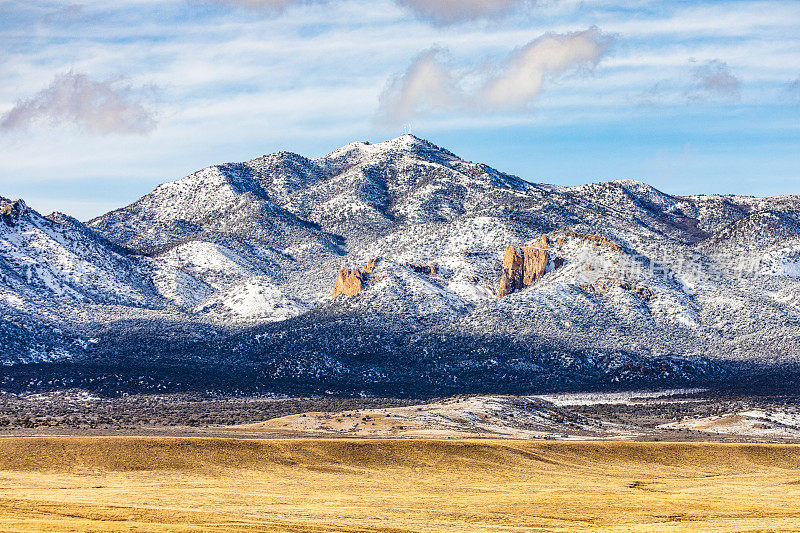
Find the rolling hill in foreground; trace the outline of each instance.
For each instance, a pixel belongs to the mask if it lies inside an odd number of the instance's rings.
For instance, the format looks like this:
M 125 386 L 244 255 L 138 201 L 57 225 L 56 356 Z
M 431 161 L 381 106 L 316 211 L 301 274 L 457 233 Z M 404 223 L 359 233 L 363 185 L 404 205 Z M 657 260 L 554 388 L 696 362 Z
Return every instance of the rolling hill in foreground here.
M 626 531 L 630 532 L 739 531 L 796 531 L 800 515 L 796 503 L 800 497 L 800 447 L 762 444 L 727 444 L 503 441 L 491 440 L 265 440 L 134 438 L 61 438 L 0 439 L 0 529 L 7 531 L 296 531 L 300 532 L 517 531 Z
M 242 163 L 219 164 L 160 186 L 136 202 L 84 223 L 57 212 L 44 217 L 21 201 L 0 200 L 0 390 L 80 388 L 108 393 L 188 391 L 373 394 L 393 395 L 518 392 L 675 385 L 756 386 L 795 386 L 800 344 L 800 197 L 672 196 L 636 181 L 614 181 L 571 187 L 533 183 L 469 161 L 412 135 L 376 144 L 354 142 L 316 160 L 283 151 Z

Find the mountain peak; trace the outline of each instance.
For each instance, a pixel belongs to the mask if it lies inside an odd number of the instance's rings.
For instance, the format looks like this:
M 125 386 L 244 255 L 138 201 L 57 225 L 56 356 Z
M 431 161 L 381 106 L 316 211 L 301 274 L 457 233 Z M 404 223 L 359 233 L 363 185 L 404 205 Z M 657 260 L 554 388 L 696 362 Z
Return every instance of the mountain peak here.
M 410 156 L 441 163 L 460 159 L 453 153 L 426 140 L 410 134 L 403 134 L 401 136 L 377 143 L 372 143 L 365 141 L 359 141 L 348 144 L 326 155 L 322 160 L 332 162 L 338 162 L 343 160 L 350 161 L 357 159 L 369 159 L 387 157 L 392 158 L 406 156 Z
M 426 140 L 409 133 L 404 133 L 404 134 L 384 142 L 393 143 L 398 143 L 410 145 L 426 144 L 433 144 Z
M 425 139 L 420 138 L 412 134 L 406 133 L 392 139 L 374 145 L 391 149 L 392 148 L 406 149 L 413 151 L 419 151 L 419 150 L 440 152 L 453 158 L 457 157 L 449 151 Z

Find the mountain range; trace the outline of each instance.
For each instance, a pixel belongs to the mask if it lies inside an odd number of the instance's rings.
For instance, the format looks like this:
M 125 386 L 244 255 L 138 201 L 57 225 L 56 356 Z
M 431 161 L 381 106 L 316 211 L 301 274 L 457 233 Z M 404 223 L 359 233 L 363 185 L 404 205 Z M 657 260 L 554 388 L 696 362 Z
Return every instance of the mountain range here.
M 190 390 L 241 392 L 441 394 L 463 392 L 511 392 L 683 384 L 773 384 L 777 375 L 787 384 L 800 353 L 800 195 L 763 198 L 725 195 L 671 196 L 638 181 L 621 180 L 570 187 L 534 183 L 467 160 L 410 134 L 382 143 L 353 142 L 317 160 L 284 151 L 240 163 L 217 164 L 157 188 L 134 203 L 84 223 L 59 212 L 43 216 L 20 200 L 0 199 L 0 390 L 80 387 L 106 392 Z

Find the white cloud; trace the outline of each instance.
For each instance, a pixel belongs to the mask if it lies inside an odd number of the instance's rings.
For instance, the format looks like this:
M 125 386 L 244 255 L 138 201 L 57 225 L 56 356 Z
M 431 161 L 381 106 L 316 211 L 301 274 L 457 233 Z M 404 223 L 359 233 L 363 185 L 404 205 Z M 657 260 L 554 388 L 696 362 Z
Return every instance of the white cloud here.
M 505 64 L 495 77 L 489 79 L 483 91 L 483 100 L 494 107 L 509 108 L 524 108 L 541 90 L 546 76 L 559 74 L 571 68 L 585 67 L 590 68 L 596 65 L 607 49 L 611 39 L 604 35 L 595 27 L 584 31 L 566 34 L 547 34 L 533 41 L 510 55 Z
M 83 74 L 71 72 L 56 75 L 51 84 L 32 97 L 19 102 L 10 110 L 0 117 L 0 130 L 24 129 L 36 123 L 47 122 L 54 124 L 73 124 L 88 132 L 98 134 L 145 134 L 155 129 L 156 121 L 151 110 L 146 107 L 145 101 L 152 88 L 139 89 L 123 84 L 120 80 L 96 81 Z
M 570 70 L 594 67 L 606 51 L 612 39 L 595 28 L 583 31 L 564 34 L 545 34 L 510 54 L 495 68 L 485 68 L 472 75 L 467 71 L 458 71 L 441 60 L 445 52 L 439 48 L 430 50 L 418 56 L 404 73 L 391 79 L 381 97 L 380 118 L 391 121 L 407 120 L 415 116 L 458 109 L 469 110 L 522 110 L 527 108 L 535 97 L 540 93 L 547 78 L 556 76 Z M 463 87 L 476 75 L 478 80 L 472 83 L 475 88 L 468 90 Z

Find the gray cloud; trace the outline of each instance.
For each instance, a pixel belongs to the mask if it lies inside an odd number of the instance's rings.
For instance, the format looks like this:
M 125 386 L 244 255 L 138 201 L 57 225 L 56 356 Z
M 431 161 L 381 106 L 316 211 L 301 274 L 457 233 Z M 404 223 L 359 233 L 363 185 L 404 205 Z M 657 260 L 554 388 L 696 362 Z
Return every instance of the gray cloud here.
M 392 122 L 406 120 L 419 115 L 456 110 L 522 110 L 528 107 L 533 99 L 541 92 L 547 79 L 572 70 L 593 68 L 607 51 L 611 38 L 594 28 L 583 31 L 565 34 L 546 34 L 511 53 L 498 65 L 474 73 L 458 71 L 444 61 L 445 51 L 434 48 L 418 56 L 404 73 L 391 79 L 381 97 L 379 116 L 383 121 Z M 470 85 L 473 89 L 465 90 L 465 85 Z
M 258 9 L 264 9 L 278 12 L 291 5 L 307 3 L 322 3 L 327 0 L 207 0 L 215 3 L 241 5 L 249 8 Z
M 53 124 L 73 124 L 88 132 L 98 134 L 145 134 L 155 129 L 156 121 L 152 112 L 144 103 L 152 96 L 154 88 L 134 88 L 123 83 L 119 80 L 95 81 L 83 74 L 69 72 L 55 76 L 49 86 L 30 98 L 19 102 L 9 111 L 0 117 L 0 130 L 24 129 L 35 123 L 46 122 Z
M 534 0 L 393 0 L 400 6 L 411 12 L 419 18 L 439 24 L 448 24 L 471 20 L 500 16 L 508 13 L 517 7 L 532 4 Z M 323 3 L 329 0 L 212 0 L 221 3 L 238 4 L 247 7 L 279 11 L 290 5 L 308 3 Z
M 43 20 L 48 23 L 67 23 L 72 22 L 79 18 L 84 11 L 84 6 L 77 4 L 69 4 L 56 7 L 52 11 L 45 15 Z
M 662 79 L 640 93 L 629 98 L 630 103 L 652 107 L 657 107 L 668 104 L 682 104 L 688 102 L 702 102 L 721 99 L 740 100 L 740 93 L 741 81 L 733 75 L 727 64 L 718 59 L 705 62 L 698 66 L 692 59 L 681 75 L 671 79 Z
M 741 83 L 739 79 L 732 74 L 729 67 L 725 62 L 716 59 L 707 62 L 694 68 L 692 74 L 692 86 L 687 94 L 690 99 L 697 100 L 704 100 L 711 96 L 729 98 L 738 100 L 740 97 L 740 89 Z
M 438 23 L 453 23 L 468 20 L 493 17 L 505 14 L 518 7 L 531 3 L 526 0 L 395 0 L 398 4 L 408 9 L 420 18 Z

